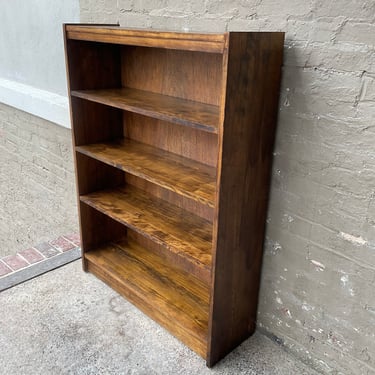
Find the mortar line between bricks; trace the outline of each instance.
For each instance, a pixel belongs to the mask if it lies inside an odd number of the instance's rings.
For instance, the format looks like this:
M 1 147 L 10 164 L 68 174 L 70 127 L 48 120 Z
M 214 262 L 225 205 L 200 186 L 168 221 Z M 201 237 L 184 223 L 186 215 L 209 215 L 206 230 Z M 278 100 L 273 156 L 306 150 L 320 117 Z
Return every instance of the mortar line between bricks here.
M 0 258 L 0 261 L 3 265 L 11 270 L 11 272 L 2 276 L 0 276 L 0 280 L 2 277 L 6 277 L 5 276 L 10 274 L 11 273 L 16 272 L 1 259 L 3 258 Z
M 43 258 L 44 259 L 40 261 L 42 261 L 48 258 L 43 254 L 35 247 L 30 247 L 40 254 Z
M 25 267 L 22 268 L 26 268 L 32 264 L 18 252 L 16 254 L 17 257 L 17 255 L 23 259 L 24 261 L 25 259 L 25 261 L 28 265 Z
M 69 242 L 76 247 L 78 246 L 73 242 L 64 236 L 60 236 L 62 237 L 67 241 Z

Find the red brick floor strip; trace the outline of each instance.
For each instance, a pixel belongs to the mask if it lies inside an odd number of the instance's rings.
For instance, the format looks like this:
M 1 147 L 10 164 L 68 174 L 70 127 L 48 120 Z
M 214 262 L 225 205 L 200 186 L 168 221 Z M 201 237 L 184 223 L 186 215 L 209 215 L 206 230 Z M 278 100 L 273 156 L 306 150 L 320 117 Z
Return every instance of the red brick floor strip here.
M 35 249 L 34 248 L 30 248 L 21 251 L 17 254 L 19 254 L 24 258 L 31 264 L 33 264 L 42 260 L 46 258 L 39 252 Z
M 33 247 L 20 251 L 16 254 L 0 258 L 0 278 L 26 268 L 31 267 L 35 264 L 45 261 L 51 258 L 76 249 L 80 246 L 80 238 L 79 234 L 73 233 L 74 234 L 64 235 L 50 241 L 41 243 Z
M 15 255 L 13 255 L 7 256 L 3 258 L 2 259 L 3 262 L 14 271 L 27 267 L 29 264 L 27 261 L 17 254 Z
M 11 273 L 12 271 L 7 265 L 0 260 L 0 277 L 5 275 Z

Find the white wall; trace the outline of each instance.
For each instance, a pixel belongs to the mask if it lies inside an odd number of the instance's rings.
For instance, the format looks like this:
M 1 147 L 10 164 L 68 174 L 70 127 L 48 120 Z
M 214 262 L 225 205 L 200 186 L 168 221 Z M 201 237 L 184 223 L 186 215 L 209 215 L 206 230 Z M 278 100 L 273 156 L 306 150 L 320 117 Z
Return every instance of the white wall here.
M 0 0 L 0 102 L 7 104 L 65 126 L 69 127 L 69 119 L 66 94 L 66 84 L 62 27 L 62 22 L 79 22 L 79 0 L 66 0 L 62 1 L 52 0 Z

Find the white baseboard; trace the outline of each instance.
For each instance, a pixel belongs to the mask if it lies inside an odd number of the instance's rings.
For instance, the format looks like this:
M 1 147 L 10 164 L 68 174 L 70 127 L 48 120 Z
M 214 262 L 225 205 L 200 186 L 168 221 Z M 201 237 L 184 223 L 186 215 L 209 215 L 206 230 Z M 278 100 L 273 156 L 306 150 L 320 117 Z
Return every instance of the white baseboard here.
M 68 101 L 67 97 L 54 93 L 27 85 L 18 82 L 0 78 L 0 102 L 42 118 L 67 128 L 71 127 Z

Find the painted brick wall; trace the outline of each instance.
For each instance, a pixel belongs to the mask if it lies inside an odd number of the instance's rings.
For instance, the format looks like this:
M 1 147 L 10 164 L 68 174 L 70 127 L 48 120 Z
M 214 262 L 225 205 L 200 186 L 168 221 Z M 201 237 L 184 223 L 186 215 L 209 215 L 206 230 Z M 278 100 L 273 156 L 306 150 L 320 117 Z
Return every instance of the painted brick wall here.
M 41 242 L 53 239 L 64 234 L 78 231 L 74 176 L 71 143 L 71 131 L 55 124 L 0 103 L 0 253 L 0 257 L 13 254 L 27 247 L 36 245 Z
M 285 53 L 278 130 L 276 145 L 259 311 L 259 327 L 301 358 L 323 372 L 333 374 L 375 374 L 375 71 L 375 2 L 356 0 L 224 0 L 220 1 L 142 0 L 80 0 L 81 21 L 103 23 L 120 21 L 121 26 L 199 31 L 248 30 L 280 30 L 286 32 Z

